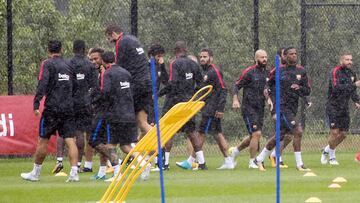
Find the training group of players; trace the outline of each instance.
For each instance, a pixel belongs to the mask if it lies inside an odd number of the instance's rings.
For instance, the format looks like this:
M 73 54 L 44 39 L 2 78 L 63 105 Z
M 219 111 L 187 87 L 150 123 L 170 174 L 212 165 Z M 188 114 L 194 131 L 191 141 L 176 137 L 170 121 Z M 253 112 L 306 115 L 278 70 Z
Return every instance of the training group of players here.
M 118 145 L 122 152 L 128 153 L 132 148 L 154 125 L 154 116 L 150 70 L 150 65 L 140 42 L 135 36 L 124 34 L 119 25 L 108 25 L 105 32 L 108 41 L 115 43 L 115 53 L 96 47 L 90 49 L 86 56 L 85 41 L 75 40 L 73 44 L 74 57 L 67 59 L 61 58 L 62 44 L 57 40 L 49 40 L 47 49 L 50 57 L 42 62 L 38 78 L 38 84 L 34 100 L 34 113 L 41 116 L 39 127 L 39 140 L 34 159 L 33 170 L 28 173 L 22 173 L 21 177 L 26 180 L 39 181 L 42 164 L 46 156 L 49 139 L 52 135 L 58 134 L 57 147 L 57 164 L 52 172 L 57 173 L 63 169 L 62 158 L 65 144 L 67 146 L 71 169 L 67 182 L 79 181 L 79 172 L 92 172 L 92 162 L 93 150 L 97 151 L 100 157 L 100 167 L 93 179 L 112 181 L 119 172 L 121 161 L 116 150 Z M 208 48 L 200 50 L 198 58 L 188 54 L 185 41 L 176 41 L 174 48 L 174 57 L 169 60 L 169 73 L 165 67 L 164 58 L 165 50 L 160 44 L 154 44 L 148 50 L 148 57 L 155 57 L 156 67 L 158 96 L 166 96 L 162 110 L 163 115 L 176 103 L 188 101 L 199 88 L 208 85 L 213 85 L 213 92 L 205 99 L 206 105 L 201 111 L 201 120 L 197 126 L 194 118 L 187 122 L 180 131 L 185 133 L 192 149 L 187 160 L 175 164 L 184 169 L 206 170 L 207 166 L 202 148 L 206 134 L 213 134 L 216 141 L 224 157 L 224 164 L 217 169 L 234 169 L 236 165 L 235 159 L 244 148 L 249 147 L 250 156 L 249 167 L 264 171 L 264 159 L 270 157 L 272 167 L 279 161 L 280 167 L 287 168 L 281 158 L 275 161 L 275 136 L 271 137 L 259 154 L 259 144 L 262 133 L 265 106 L 268 106 L 274 120 L 276 120 L 275 109 L 275 71 L 268 68 L 268 56 L 265 50 L 256 50 L 254 58 L 255 64 L 242 71 L 238 80 L 232 86 L 232 109 L 240 109 L 249 134 L 238 146 L 229 148 L 222 130 L 222 121 L 228 92 L 220 69 L 213 63 L 214 57 L 212 50 Z M 311 104 L 309 97 L 311 90 L 309 79 L 306 70 L 297 63 L 297 50 L 293 47 L 279 48 L 277 55 L 281 56 L 280 77 L 281 96 L 280 100 L 281 152 L 293 140 L 296 168 L 301 171 L 311 171 L 303 163 L 301 153 L 302 126 L 297 117 L 299 99 L 304 99 L 309 108 Z M 342 53 L 339 60 L 340 64 L 330 71 L 326 109 L 330 130 L 328 145 L 324 147 L 321 156 L 321 164 L 338 165 L 335 155 L 335 148 L 344 140 L 349 129 L 349 100 L 352 99 L 356 106 L 360 109 L 360 97 L 355 93 L 360 84 L 353 70 L 351 53 Z M 169 159 L 173 141 L 171 140 L 164 146 L 164 169 L 169 170 Z M 155 159 L 155 168 L 148 164 L 140 176 L 144 180 L 148 179 L 151 170 L 159 170 Z M 105 180 L 108 162 L 113 173 L 113 177 Z M 40 101 L 46 97 L 43 112 L 39 111 Z M 242 101 L 240 106 L 238 92 L 243 89 Z M 84 167 L 80 167 L 83 155 L 85 155 Z M 145 165 L 144 161 L 139 157 L 140 165 Z

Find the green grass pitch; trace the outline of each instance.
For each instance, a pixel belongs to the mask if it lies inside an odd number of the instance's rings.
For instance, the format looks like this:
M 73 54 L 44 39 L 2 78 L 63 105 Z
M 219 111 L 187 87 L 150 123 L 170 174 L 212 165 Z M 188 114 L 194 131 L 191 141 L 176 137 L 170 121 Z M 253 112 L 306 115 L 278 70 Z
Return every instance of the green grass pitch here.
M 223 162 L 221 156 L 207 157 L 209 171 L 186 171 L 176 167 L 175 162 L 183 159 L 185 157 L 171 157 L 171 170 L 165 172 L 165 184 L 166 202 L 175 203 L 193 202 L 216 203 L 222 202 L 231 203 L 247 202 L 260 203 L 275 202 L 275 180 L 276 170 L 270 167 L 266 159 L 267 172 L 263 172 L 247 169 L 248 154 L 244 153 L 237 159 L 238 165 L 234 171 L 220 171 L 215 169 Z M 320 153 L 303 153 L 303 159 L 305 163 L 318 176 L 314 177 L 303 177 L 304 172 L 300 172 L 295 169 L 293 152 L 285 154 L 284 161 L 289 164 L 289 169 L 281 169 L 281 202 L 288 203 L 296 203 L 303 202 L 310 197 L 318 197 L 324 202 L 328 203 L 351 202 L 360 202 L 360 174 L 360 165 L 354 161 L 354 153 L 338 152 L 337 158 L 340 162 L 340 166 L 320 165 Z M 8 203 L 33 202 L 95 202 L 99 200 L 106 189 L 108 183 L 91 181 L 89 177 L 95 174 L 80 174 L 80 183 L 65 183 L 66 177 L 55 177 L 51 174 L 51 170 L 54 165 L 55 161 L 49 158 L 44 164 L 40 182 L 33 182 L 23 181 L 20 176 L 20 172 L 29 172 L 32 168 L 32 159 L 18 158 L 14 159 L 0 159 L 0 202 Z M 159 177 L 158 173 L 152 172 L 150 180 L 144 182 L 139 180 L 135 184 L 128 196 L 126 203 L 160 202 Z M 347 179 L 348 183 L 342 183 L 340 189 L 332 189 L 328 188 L 334 178 L 341 176 Z M 69 171 L 69 165 L 65 164 L 65 172 Z

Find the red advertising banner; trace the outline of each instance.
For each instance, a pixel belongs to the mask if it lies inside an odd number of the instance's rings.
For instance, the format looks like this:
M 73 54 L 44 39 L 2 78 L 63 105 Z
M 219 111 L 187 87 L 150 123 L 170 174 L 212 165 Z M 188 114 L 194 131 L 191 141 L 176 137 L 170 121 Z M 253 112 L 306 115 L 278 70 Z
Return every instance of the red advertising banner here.
M 0 155 L 25 155 L 34 154 L 35 152 L 39 136 L 38 131 L 40 116 L 36 117 L 33 111 L 33 100 L 34 96 L 0 96 Z M 56 137 L 52 136 L 49 143 L 48 152 L 50 153 L 54 153 L 56 149 Z M 41 111 L 43 106 L 41 105 Z

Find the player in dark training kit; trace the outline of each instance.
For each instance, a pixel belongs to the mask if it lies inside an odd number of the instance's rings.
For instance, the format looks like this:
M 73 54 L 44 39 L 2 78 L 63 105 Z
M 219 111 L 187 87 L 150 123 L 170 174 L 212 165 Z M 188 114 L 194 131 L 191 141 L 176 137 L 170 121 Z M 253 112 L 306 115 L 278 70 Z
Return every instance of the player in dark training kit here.
M 350 121 L 349 100 L 351 99 L 355 104 L 357 108 L 360 108 L 360 98 L 356 92 L 356 88 L 360 86 L 360 80 L 358 80 L 355 73 L 353 69 L 352 55 L 349 53 L 343 53 L 340 58 L 340 65 L 332 69 L 330 73 L 329 82 L 328 94 L 326 106 L 326 113 L 328 118 L 330 130 L 330 134 L 328 144 L 324 149 L 321 156 L 321 163 L 326 164 L 329 162 L 330 165 L 339 165 L 336 159 L 335 152 L 335 148 L 344 140 L 349 129 Z
M 67 61 L 60 56 L 62 48 L 61 42 L 56 40 L 51 40 L 48 44 L 48 50 L 50 57 L 42 63 L 38 79 L 38 84 L 34 100 L 34 112 L 36 116 L 40 115 L 39 107 L 41 99 L 45 96 L 46 97 L 44 110 L 42 113 L 39 128 L 39 133 L 40 139 L 34 156 L 35 156 L 34 166 L 32 171 L 28 173 L 22 173 L 21 177 L 26 180 L 35 181 L 39 180 L 42 164 L 46 156 L 48 143 L 51 136 L 58 132 L 59 136 L 63 137 L 69 149 L 69 159 L 71 167 L 70 175 L 67 182 L 74 182 L 79 181 L 77 162 L 78 152 L 74 138 L 75 134 L 74 117 L 74 106 L 73 91 L 76 78 L 74 71 Z

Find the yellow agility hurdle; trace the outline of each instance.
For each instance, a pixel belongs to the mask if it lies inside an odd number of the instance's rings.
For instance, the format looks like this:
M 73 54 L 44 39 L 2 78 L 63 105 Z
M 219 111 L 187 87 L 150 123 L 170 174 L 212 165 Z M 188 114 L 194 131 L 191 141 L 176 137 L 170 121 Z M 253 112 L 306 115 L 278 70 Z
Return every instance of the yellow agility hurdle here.
M 111 183 L 102 197 L 100 201 L 102 203 L 106 202 L 123 203 L 132 186 L 138 177 L 148 165 L 158 154 L 157 141 L 156 126 L 154 126 L 136 145 L 128 154 L 120 167 L 120 171 Z M 205 103 L 203 99 L 212 91 L 213 87 L 209 85 L 202 88 L 194 94 L 192 98 L 187 102 L 182 102 L 174 105 L 160 120 L 161 143 L 162 147 L 176 134 L 178 130 L 198 112 L 204 107 Z M 133 159 L 127 167 L 126 165 L 131 156 Z M 151 155 L 149 160 L 145 161 L 146 155 Z M 132 165 L 136 167 L 132 171 L 131 169 Z M 201 92 L 205 92 L 201 96 Z

